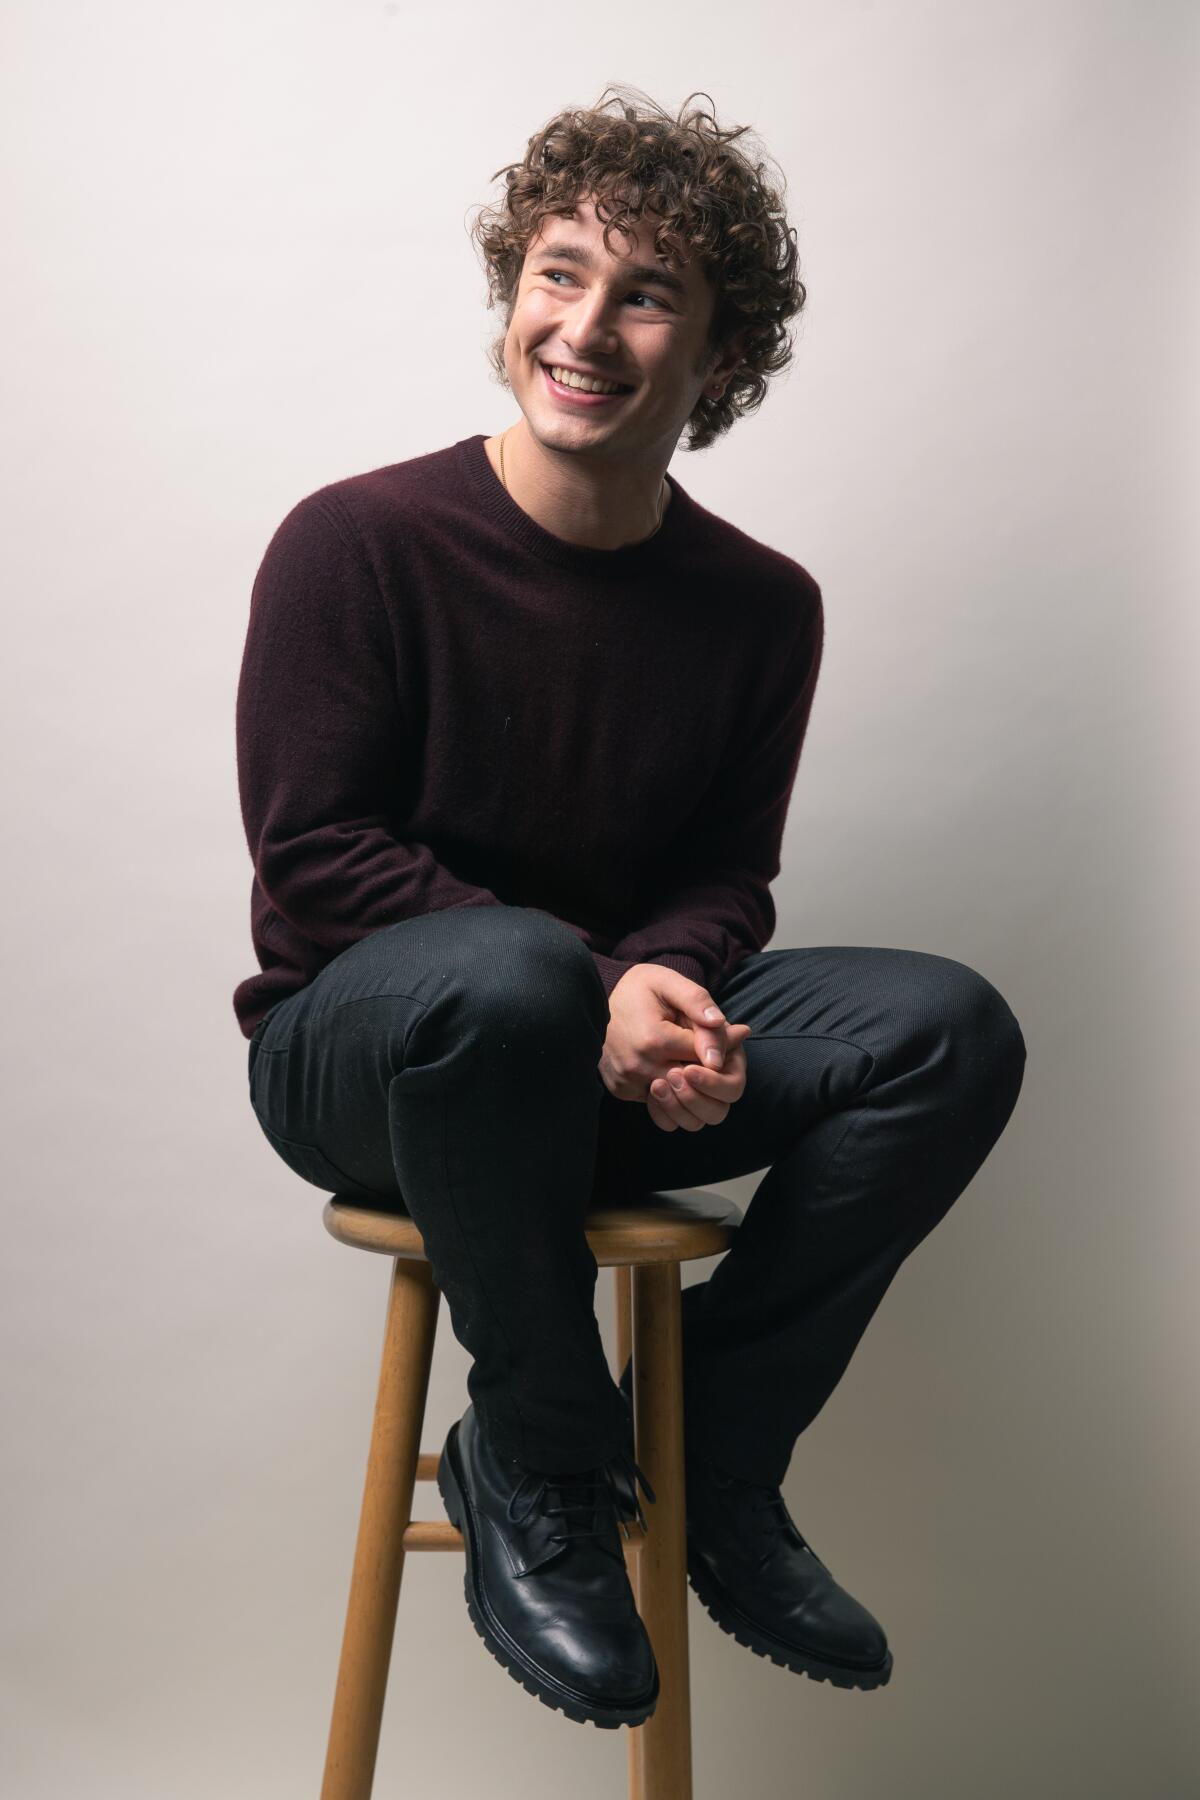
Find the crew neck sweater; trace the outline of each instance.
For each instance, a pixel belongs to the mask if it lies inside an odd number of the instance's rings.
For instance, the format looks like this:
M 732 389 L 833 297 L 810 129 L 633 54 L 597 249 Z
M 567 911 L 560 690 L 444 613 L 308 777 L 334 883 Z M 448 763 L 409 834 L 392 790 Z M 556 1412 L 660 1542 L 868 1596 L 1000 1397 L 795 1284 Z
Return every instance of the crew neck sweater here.
M 259 969 L 234 989 L 234 1013 L 246 1039 L 274 1005 L 305 987 L 340 952 L 387 925 L 443 909 L 499 905 L 539 908 L 567 925 L 591 951 L 607 996 L 636 963 L 660 963 L 712 991 L 773 934 L 777 917 L 768 886 L 780 871 L 781 841 L 821 662 L 824 628 L 820 588 L 804 567 L 701 506 L 673 476 L 661 525 L 647 539 L 611 550 L 576 545 L 546 530 L 506 492 L 478 433 L 438 450 L 327 484 L 299 500 L 274 531 L 254 579 L 236 702 L 237 775 L 252 874 L 249 924 Z

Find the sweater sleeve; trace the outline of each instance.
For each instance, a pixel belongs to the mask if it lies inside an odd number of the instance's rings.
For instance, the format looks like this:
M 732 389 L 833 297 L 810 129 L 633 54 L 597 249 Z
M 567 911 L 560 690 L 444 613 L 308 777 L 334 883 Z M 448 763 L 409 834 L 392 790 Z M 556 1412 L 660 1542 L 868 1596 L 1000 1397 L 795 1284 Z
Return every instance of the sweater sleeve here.
M 606 996 L 610 996 L 617 983 L 636 963 L 636 958 L 626 961 L 593 950 L 592 955 L 603 984 Z
M 812 582 L 796 644 L 766 686 L 764 703 L 743 723 L 707 792 L 664 856 L 665 880 L 639 925 L 611 947 L 610 969 L 600 968 L 608 992 L 635 963 L 654 962 L 678 970 L 715 993 L 746 955 L 762 950 L 775 932 L 776 910 L 768 887 L 780 871 L 784 827 L 815 693 L 823 650 L 824 618 L 820 589 Z
M 490 890 L 459 879 L 422 843 L 404 840 L 395 829 L 400 796 L 412 787 L 413 774 L 397 688 L 393 636 L 369 558 L 334 498 L 319 494 L 300 501 L 277 527 L 255 578 L 236 702 L 237 773 L 247 841 L 259 885 L 270 907 L 312 943 L 333 955 L 389 923 L 437 910 L 500 903 Z

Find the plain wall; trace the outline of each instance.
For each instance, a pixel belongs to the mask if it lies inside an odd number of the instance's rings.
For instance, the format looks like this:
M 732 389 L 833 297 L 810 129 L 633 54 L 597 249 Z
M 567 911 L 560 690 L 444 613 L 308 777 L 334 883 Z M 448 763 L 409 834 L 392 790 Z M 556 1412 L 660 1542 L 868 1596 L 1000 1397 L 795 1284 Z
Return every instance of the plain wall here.
M 803 1531 L 889 1631 L 897 1666 L 886 1690 L 843 1693 L 750 1656 L 691 1602 L 696 1799 L 1185 1800 L 1200 1784 L 1194 1714 L 1197 1631 L 1194 782 L 1197 225 L 1197 9 L 1181 4 L 707 4 L 680 10 L 268 3 L 180 8 L 9 5 L 4 98 L 8 827 L 5 1128 L 2 1791 L 29 1800 L 288 1800 L 318 1792 L 376 1379 L 388 1264 L 338 1247 L 321 1228 L 322 1197 L 279 1163 L 252 1116 L 231 990 L 254 968 L 234 755 L 234 698 L 253 574 L 278 520 L 315 486 L 509 425 L 518 414 L 483 360 L 496 321 L 466 225 L 550 114 L 627 81 L 672 107 L 700 88 L 784 170 L 809 295 L 789 375 L 709 453 L 676 455 L 671 470 L 699 501 L 805 564 L 824 588 L 827 652 L 787 829 L 774 943 L 907 946 L 964 960 L 999 986 L 1023 1026 L 1029 1057 L 1017 1112 L 977 1179 L 899 1274 L 840 1386 L 797 1449 L 784 1492 Z M 624 1793 L 625 1735 L 575 1725 L 521 1692 L 470 1628 L 456 1558 L 414 1557 L 407 1566 L 375 1792 L 446 1800 Z M 465 1404 L 465 1357 L 443 1313 L 424 1442 L 434 1448 Z M 602 1273 L 597 1307 L 612 1344 L 612 1279 Z

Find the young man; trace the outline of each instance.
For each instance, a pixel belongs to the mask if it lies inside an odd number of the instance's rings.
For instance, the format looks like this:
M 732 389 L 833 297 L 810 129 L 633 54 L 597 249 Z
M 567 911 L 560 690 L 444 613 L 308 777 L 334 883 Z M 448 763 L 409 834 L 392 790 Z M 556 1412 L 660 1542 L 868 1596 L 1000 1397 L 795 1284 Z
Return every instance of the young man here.
M 407 1207 L 419 1225 L 458 1338 L 471 1351 L 470 1404 L 448 1435 L 438 1477 L 451 1517 L 480 1525 L 468 1569 L 474 1625 L 513 1676 L 570 1717 L 609 1726 L 642 1721 L 657 1703 L 658 1671 L 628 1585 L 617 1520 L 639 1504 L 626 1401 L 608 1371 L 593 1306 L 596 1273 L 583 1218 L 599 1192 L 713 1183 L 769 1166 L 728 1255 L 683 1297 L 688 1548 L 691 1580 L 718 1622 L 760 1653 L 842 1687 L 877 1688 L 893 1667 L 884 1630 L 805 1543 L 779 1493 L 797 1438 L 831 1393 L 898 1267 L 968 1184 L 1006 1124 L 1021 1085 L 1025 1045 L 1012 1011 L 989 981 L 961 963 L 921 952 L 855 947 L 764 950 L 776 923 L 770 891 L 820 665 L 824 623 L 820 589 L 804 567 L 700 506 L 667 471 L 683 431 L 701 449 L 760 401 L 804 292 L 776 195 L 711 117 L 617 107 L 562 115 L 533 138 L 481 240 L 505 329 L 493 355 L 521 413 L 509 429 L 330 484 L 298 503 L 273 536 L 255 583 L 238 703 L 239 777 L 254 874 L 251 921 L 261 971 L 236 989 L 257 1118 L 287 1166 L 320 1188 Z

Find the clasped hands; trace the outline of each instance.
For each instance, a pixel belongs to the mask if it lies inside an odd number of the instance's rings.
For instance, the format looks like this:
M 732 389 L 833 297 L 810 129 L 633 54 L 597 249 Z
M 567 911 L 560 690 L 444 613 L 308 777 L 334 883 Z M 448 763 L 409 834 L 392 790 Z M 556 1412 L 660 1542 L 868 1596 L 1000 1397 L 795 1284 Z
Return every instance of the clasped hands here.
M 609 997 L 610 1022 L 598 1069 L 606 1087 L 619 1100 L 644 1100 L 655 1124 L 665 1132 L 682 1128 L 693 1132 L 722 1121 L 745 1089 L 746 1057 L 742 1047 L 752 1028 L 727 1021 L 705 988 L 679 972 L 655 963 L 636 964 L 615 985 Z

